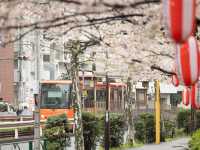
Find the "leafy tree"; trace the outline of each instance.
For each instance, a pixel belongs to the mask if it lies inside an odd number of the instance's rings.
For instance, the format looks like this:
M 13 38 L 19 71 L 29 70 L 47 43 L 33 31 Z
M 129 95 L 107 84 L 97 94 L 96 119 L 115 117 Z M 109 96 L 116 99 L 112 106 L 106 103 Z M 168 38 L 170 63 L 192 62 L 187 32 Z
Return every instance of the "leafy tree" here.
M 85 42 L 78 40 L 70 40 L 66 43 L 65 44 L 65 54 L 69 54 L 70 56 L 70 64 L 65 66 L 69 74 L 68 74 L 72 81 L 72 97 L 74 105 L 75 117 L 74 116 L 75 122 L 75 144 L 76 150 L 84 150 L 84 140 L 83 136 L 82 119 L 82 102 L 81 97 L 80 84 L 79 77 L 80 65 L 84 62 L 81 62 L 80 57 L 88 47 L 92 46 L 97 44 L 95 40 L 83 41 Z

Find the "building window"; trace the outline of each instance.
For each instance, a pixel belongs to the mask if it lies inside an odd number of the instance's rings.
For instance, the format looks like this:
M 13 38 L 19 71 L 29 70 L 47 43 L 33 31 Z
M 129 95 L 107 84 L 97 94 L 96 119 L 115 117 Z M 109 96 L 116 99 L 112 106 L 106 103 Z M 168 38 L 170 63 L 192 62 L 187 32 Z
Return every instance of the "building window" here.
M 18 69 L 19 64 L 18 63 L 18 52 L 14 52 L 14 69 Z
M 61 50 L 60 52 L 57 48 L 55 51 L 56 51 L 56 59 L 59 60 L 60 60 L 61 56 Z
M 16 59 L 14 59 L 14 69 L 18 69 L 18 60 Z
M 50 60 L 53 64 L 54 61 L 55 55 L 55 45 L 56 47 L 55 43 L 51 43 L 50 46 Z
M 50 62 L 50 55 L 43 55 L 43 62 Z
M 3 37 L 1 33 L 0 35 L 0 48 L 4 47 L 3 42 Z
M 165 97 L 161 97 L 160 99 L 160 103 L 163 104 L 167 104 L 167 99 Z

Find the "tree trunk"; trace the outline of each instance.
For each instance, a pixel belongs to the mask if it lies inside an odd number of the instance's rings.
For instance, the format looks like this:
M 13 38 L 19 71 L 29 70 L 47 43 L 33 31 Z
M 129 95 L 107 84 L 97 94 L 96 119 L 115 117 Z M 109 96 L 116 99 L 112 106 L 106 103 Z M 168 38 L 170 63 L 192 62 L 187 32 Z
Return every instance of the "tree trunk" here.
M 134 132 L 135 134 L 134 130 L 133 115 L 133 108 L 134 104 L 133 100 L 131 96 L 132 88 L 131 80 L 132 79 L 128 78 L 127 85 L 126 104 L 127 102 L 126 107 L 128 107 L 124 110 L 126 110 L 127 121 L 128 129 L 127 141 L 128 143 L 133 145 L 135 143 L 134 136 Z
M 74 102 L 75 115 L 74 120 L 75 118 L 75 146 L 76 150 L 84 150 L 84 141 L 83 136 L 82 119 L 82 106 L 80 93 L 79 88 L 79 80 L 78 67 L 75 67 L 73 70 L 72 82 L 74 91 L 75 103 Z

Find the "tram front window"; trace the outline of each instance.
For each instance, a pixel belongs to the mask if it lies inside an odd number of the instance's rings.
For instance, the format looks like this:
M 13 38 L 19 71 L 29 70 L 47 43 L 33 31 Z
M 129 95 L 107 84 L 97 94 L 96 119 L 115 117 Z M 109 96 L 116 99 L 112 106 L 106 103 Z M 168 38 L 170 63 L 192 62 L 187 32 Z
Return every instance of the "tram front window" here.
M 68 108 L 70 105 L 70 85 L 60 84 L 43 84 L 41 90 L 41 108 L 50 108 L 55 109 L 64 108 Z

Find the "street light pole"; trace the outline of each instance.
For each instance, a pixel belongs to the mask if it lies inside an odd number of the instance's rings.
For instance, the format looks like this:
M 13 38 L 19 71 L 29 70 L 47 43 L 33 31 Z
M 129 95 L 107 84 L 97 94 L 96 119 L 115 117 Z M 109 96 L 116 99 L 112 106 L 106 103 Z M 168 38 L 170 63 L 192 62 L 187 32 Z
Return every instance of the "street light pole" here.
M 106 105 L 105 120 L 105 139 L 104 137 L 105 141 L 104 141 L 105 143 L 105 150 L 109 150 L 110 144 L 110 129 L 109 114 L 109 82 L 108 73 L 106 73 Z

